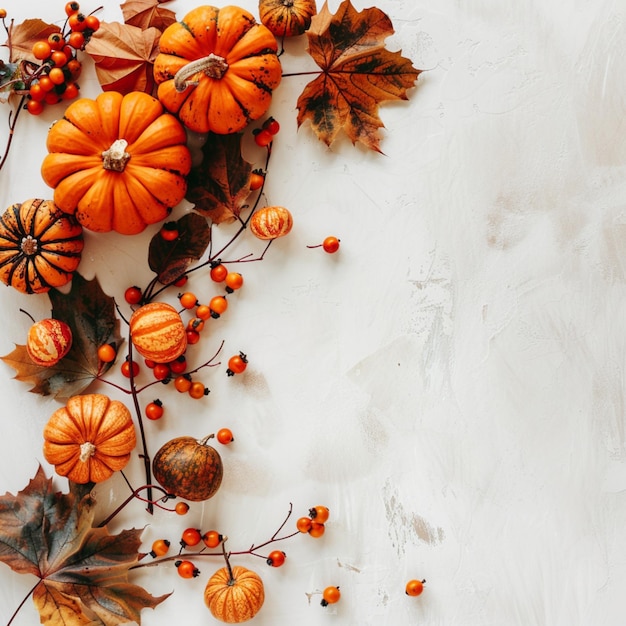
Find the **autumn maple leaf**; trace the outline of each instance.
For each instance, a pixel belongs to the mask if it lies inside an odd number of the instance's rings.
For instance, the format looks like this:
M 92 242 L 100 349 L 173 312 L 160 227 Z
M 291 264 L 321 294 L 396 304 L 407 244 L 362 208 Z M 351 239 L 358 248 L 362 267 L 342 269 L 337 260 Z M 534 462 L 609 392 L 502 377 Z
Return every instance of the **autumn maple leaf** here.
M 378 115 L 378 105 L 385 100 L 408 100 L 407 90 L 413 87 L 421 71 L 414 68 L 410 60 L 402 56 L 400 52 L 391 52 L 385 48 L 385 39 L 394 33 L 391 21 L 383 11 L 373 6 L 358 13 L 348 0 L 343 0 L 335 14 L 331 14 L 326 2 L 319 14 L 312 18 L 311 26 L 307 32 L 309 53 L 321 69 L 320 75 L 306 86 L 297 103 L 298 113 L 298 127 L 308 120 L 318 137 L 328 145 L 332 143 L 342 129 L 354 144 L 360 142 L 369 148 L 380 152 L 380 138 L 379 129 L 384 126 Z
M 186 199 L 195 204 L 194 209 L 199 213 L 211 219 L 214 224 L 233 222 L 238 218 L 245 205 L 250 192 L 250 179 L 252 168 L 251 164 L 243 158 L 241 149 L 242 133 L 223 135 L 209 133 L 202 149 L 203 159 L 200 164 L 193 168 L 188 178 L 188 187 Z
M 151 27 L 155 27 L 162 31 L 171 24 L 177 21 L 176 14 L 172 11 L 161 6 L 161 5 L 171 0 L 128 0 L 120 5 L 123 15 L 125 23 L 131 25 L 144 29 Z
M 117 91 L 124 94 L 137 90 L 152 93 L 154 87 L 153 62 L 158 52 L 158 43 L 162 32 L 158 28 L 152 27 L 144 29 L 136 26 L 114 22 L 100 24 L 100 28 L 92 35 L 84 50 L 94 59 L 97 78 L 104 91 Z
M 169 594 L 155 598 L 140 586 L 128 582 L 129 571 L 139 560 L 139 553 L 141 530 L 126 530 L 112 536 L 105 527 L 94 527 L 94 498 L 77 485 L 67 493 L 53 491 L 52 482 L 40 466 L 35 476 L 18 495 L 6 494 L 0 497 L 0 559 L 18 573 L 34 574 L 40 580 L 31 592 L 43 626 L 64 626 L 71 625 L 110 626 L 133 622 L 140 624 L 141 609 L 155 607 L 167 598 Z

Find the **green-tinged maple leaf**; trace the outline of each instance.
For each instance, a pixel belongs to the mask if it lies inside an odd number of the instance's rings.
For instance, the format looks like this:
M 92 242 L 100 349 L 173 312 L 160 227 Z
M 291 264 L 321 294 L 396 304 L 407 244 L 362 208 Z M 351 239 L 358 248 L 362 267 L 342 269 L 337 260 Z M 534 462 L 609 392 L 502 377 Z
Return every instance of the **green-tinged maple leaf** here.
M 202 149 L 203 159 L 199 165 L 193 168 L 188 177 L 188 187 L 186 199 L 195 205 L 194 209 L 216 224 L 235 221 L 246 206 L 246 201 L 250 192 L 250 177 L 253 166 L 243 158 L 241 148 L 242 134 L 238 133 L 223 135 L 210 133 Z
M 44 395 L 51 395 L 61 400 L 81 393 L 92 383 L 96 376 L 103 374 L 113 365 L 100 362 L 97 353 L 98 347 L 106 343 L 111 343 L 119 347 L 123 341 L 119 331 L 120 322 L 116 316 L 115 301 L 103 292 L 97 279 L 87 280 L 76 272 L 73 277 L 70 291 L 66 294 L 53 289 L 48 294 L 52 304 L 52 317 L 68 324 L 72 333 L 72 346 L 68 354 L 55 365 L 51 367 L 42 367 L 34 364 L 28 355 L 25 345 L 17 345 L 11 353 L 0 358 L 16 370 L 16 379 L 33 385 L 30 391 Z
M 349 0 L 343 0 L 335 14 L 331 14 L 326 2 L 318 15 L 313 16 L 311 26 L 307 32 L 309 53 L 321 69 L 320 75 L 307 85 L 298 100 L 298 127 L 308 120 L 316 134 L 327 145 L 331 144 L 343 129 L 354 145 L 357 141 L 380 153 L 380 128 L 384 126 L 378 115 L 378 105 L 385 100 L 408 100 L 407 90 L 414 85 L 421 71 L 414 68 L 410 60 L 402 56 L 400 52 L 391 52 L 385 48 L 385 39 L 394 33 L 391 21 L 383 11 L 373 6 L 357 13 Z
M 141 623 L 141 609 L 155 607 L 166 599 L 169 594 L 155 598 L 141 587 L 129 582 L 129 571 L 140 559 L 141 530 L 125 530 L 116 535 L 111 535 L 106 528 L 94 527 L 94 499 L 86 490 L 76 486 L 66 494 L 53 490 L 52 482 L 40 466 L 35 476 L 18 495 L 6 494 L 0 497 L 0 559 L 16 572 L 33 574 L 40 579 L 33 591 L 33 599 L 44 626 L 113 626 L 132 622 Z
M 149 266 L 157 275 L 157 279 L 163 284 L 169 284 L 183 275 L 191 263 L 200 259 L 209 245 L 211 238 L 211 230 L 206 218 L 196 213 L 188 213 L 172 224 L 178 232 L 178 237 L 173 241 L 167 241 L 157 232 L 150 241 L 148 258 Z

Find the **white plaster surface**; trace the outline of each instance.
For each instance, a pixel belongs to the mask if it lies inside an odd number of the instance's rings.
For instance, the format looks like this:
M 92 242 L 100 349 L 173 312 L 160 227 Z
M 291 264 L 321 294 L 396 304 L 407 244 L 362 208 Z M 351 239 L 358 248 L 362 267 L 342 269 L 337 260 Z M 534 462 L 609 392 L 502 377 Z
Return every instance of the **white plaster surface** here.
M 267 603 L 253 622 L 259 626 L 402 626 L 620 626 L 626 623 L 626 417 L 625 413 L 626 285 L 626 5 L 616 0 L 438 0 L 377 0 L 396 27 L 387 47 L 404 52 L 423 72 L 407 103 L 382 105 L 384 156 L 339 141 L 328 150 L 305 126 L 297 131 L 295 102 L 308 77 L 287 77 L 275 92 L 271 113 L 281 122 L 265 186 L 268 203 L 289 206 L 296 223 L 290 236 L 273 244 L 263 261 L 239 266 L 247 283 L 195 354 L 209 357 L 224 338 L 224 357 L 242 348 L 251 361 L 244 376 L 226 380 L 222 370 L 202 374 L 212 394 L 200 403 L 159 387 L 167 412 L 161 423 L 147 423 L 152 450 L 174 435 L 201 436 L 227 425 L 236 432 L 236 442 L 222 451 L 226 474 L 220 493 L 182 518 L 159 512 L 150 518 L 139 504 L 129 506 L 109 530 L 143 526 L 146 550 L 157 536 L 176 538 L 184 526 L 217 527 L 236 551 L 271 537 L 293 502 L 294 520 L 318 502 L 328 505 L 332 513 L 323 539 L 299 536 L 277 545 L 289 555 L 285 566 L 275 570 L 249 555 L 236 561 L 263 574 Z M 42 462 L 40 430 L 59 402 L 33 394 L 1 363 L 0 493 L 20 491 Z M 137 237 L 88 235 L 81 272 L 121 301 L 125 287 L 148 282 L 147 244 L 156 227 Z M 144 626 L 214 623 L 201 599 L 206 579 L 222 562 L 205 558 L 199 578 L 186 582 L 164 565 L 132 578 L 155 595 L 174 592 L 162 605 L 141 615 Z M 20 118 L 9 162 L 0 173 L 1 206 L 50 193 L 37 172 L 45 151 L 45 128 L 59 113 L 48 112 L 41 118 Z M 1 355 L 23 342 L 29 323 L 20 308 L 39 318 L 49 313 L 48 299 L 1 291 Z M 5 623 L 34 580 L 0 566 L 0 622 Z M 7 1 L 4 6 L 14 18 L 59 19 L 63 3 Z M 96 490 L 103 514 L 127 495 L 126 484 L 117 476 Z M 310 68 L 303 38 L 289 43 L 282 62 L 287 73 Z M 340 604 L 322 609 L 318 591 L 334 583 L 343 590 Z M 307 248 L 333 233 L 342 239 L 336 256 Z M 88 64 L 80 81 L 83 95 L 95 96 L 100 89 Z M 409 599 L 403 589 L 409 578 L 427 579 L 424 595 Z M 30 626 L 39 620 L 29 601 L 13 624 Z M 193 289 L 208 299 L 215 289 L 207 277 L 194 279 Z M 118 3 L 105 1 L 103 20 L 121 20 Z M 141 461 L 133 458 L 127 474 L 135 486 L 141 484 Z M 167 5 L 181 16 L 196 4 L 177 0 Z M 237 254 L 260 249 L 246 238 Z M 219 227 L 216 237 L 226 242 L 230 230 Z M 256 13 L 256 2 L 243 0 L 239 4 Z M 117 395 L 102 384 L 91 389 Z M 357 10 L 372 5 L 354 0 Z

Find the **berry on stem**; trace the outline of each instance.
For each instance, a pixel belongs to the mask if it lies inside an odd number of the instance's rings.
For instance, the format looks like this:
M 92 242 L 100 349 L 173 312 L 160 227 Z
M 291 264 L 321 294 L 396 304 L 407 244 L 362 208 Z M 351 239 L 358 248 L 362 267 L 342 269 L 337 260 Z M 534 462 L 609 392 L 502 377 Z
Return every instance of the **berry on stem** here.
M 226 311 L 228 306 L 228 302 L 224 296 L 214 296 L 210 301 L 208 305 L 211 311 L 211 315 L 213 318 L 217 318 Z
M 319 523 L 312 520 L 310 529 L 308 531 L 309 535 L 315 538 L 319 538 L 324 534 L 325 530 L 325 526 L 323 523 Z
M 203 383 L 199 381 L 191 382 L 191 385 L 188 391 L 189 396 L 194 399 L 199 399 L 203 397 L 208 395 L 210 391 L 207 387 L 205 387 Z
M 310 517 L 302 517 L 297 520 L 296 525 L 298 531 L 302 533 L 307 533 L 311 530 L 312 526 L 312 521 Z
M 150 554 L 153 558 L 160 556 L 164 556 L 169 550 L 170 544 L 169 540 L 165 539 L 158 539 L 153 542 Z
M 420 595 L 423 591 L 426 580 L 420 580 L 414 579 L 408 581 L 406 585 L 405 591 L 406 595 L 414 597 Z
M 329 517 L 329 511 L 328 507 L 322 505 L 318 505 L 309 509 L 309 514 L 310 518 L 314 521 L 322 524 L 326 523 Z
M 200 572 L 193 563 L 187 560 L 175 561 L 175 566 L 177 567 L 178 573 L 182 578 L 193 578 L 199 576 Z
M 139 364 L 135 361 L 131 361 L 127 359 L 122 363 L 121 368 L 121 372 L 125 377 L 130 378 L 131 376 L 136 377 L 139 373 L 140 369 Z
M 246 369 L 248 361 L 246 355 L 241 352 L 237 355 L 233 355 L 228 362 L 227 375 L 230 376 L 241 373 Z
M 175 222 L 166 222 L 161 228 L 159 232 L 161 237 L 166 241 L 171 242 L 176 240 L 179 236 L 179 232 Z
M 322 597 L 321 605 L 325 607 L 330 604 L 333 604 L 339 601 L 341 595 L 338 586 L 330 586 L 325 588 L 323 592 Z
M 227 293 L 231 293 L 238 289 L 242 288 L 243 282 L 243 277 L 240 273 L 234 272 L 229 272 L 225 279 L 226 289 Z
M 191 309 L 197 306 L 198 302 L 197 298 L 195 294 L 191 292 L 185 292 L 178 295 L 178 298 L 182 307 L 186 309 Z
M 116 357 L 117 353 L 113 345 L 109 344 L 102 344 L 98 349 L 97 353 L 99 361 L 106 363 L 109 363 L 114 361 Z
M 272 143 L 273 137 L 269 130 L 265 129 L 261 129 L 254 133 L 254 140 L 258 147 L 268 147 Z
M 223 282 L 228 274 L 228 270 L 225 265 L 218 262 L 211 266 L 210 275 L 211 279 L 215 282 Z
M 127 303 L 132 305 L 137 304 L 141 302 L 142 296 L 142 292 L 140 288 L 136 286 L 131 286 L 126 289 L 124 296 Z
M 155 400 L 147 404 L 144 410 L 147 418 L 154 421 L 159 419 L 163 416 L 164 412 L 163 405 L 159 399 L 155 399 Z
M 231 430 L 227 428 L 223 428 L 217 431 L 216 437 L 217 441 L 222 444 L 226 445 L 230 443 L 234 440 L 233 434 Z
M 223 541 L 223 537 L 218 531 L 214 530 L 210 530 L 205 532 L 202 539 L 207 548 L 216 548 Z
M 187 514 L 189 510 L 189 506 L 186 502 L 180 501 L 178 502 L 177 502 L 175 506 L 175 510 L 176 514 L 181 515 L 185 515 Z
M 183 548 L 188 547 L 192 547 L 198 545 L 202 539 L 202 536 L 200 530 L 195 528 L 188 528 L 183 531 L 181 538 L 180 543 Z
M 282 566 L 285 562 L 286 556 L 285 552 L 278 550 L 273 550 L 268 556 L 267 560 L 267 564 L 273 567 L 278 567 Z

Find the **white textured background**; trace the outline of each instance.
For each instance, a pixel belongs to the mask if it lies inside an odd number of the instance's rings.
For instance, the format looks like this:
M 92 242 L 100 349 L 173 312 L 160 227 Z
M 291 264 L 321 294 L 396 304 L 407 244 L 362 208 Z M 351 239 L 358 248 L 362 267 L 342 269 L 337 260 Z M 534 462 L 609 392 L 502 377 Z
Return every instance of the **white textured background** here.
M 626 442 L 624 409 L 626 248 L 626 6 L 617 0 L 543 2 L 538 0 L 378 0 L 396 27 L 387 47 L 402 50 L 423 72 L 408 102 L 380 107 L 386 129 L 382 156 L 339 142 L 329 150 L 304 127 L 297 132 L 295 102 L 308 78 L 286 78 L 275 94 L 271 112 L 283 125 L 272 155 L 266 190 L 268 202 L 290 207 L 296 223 L 291 235 L 273 245 L 264 261 L 240 267 L 246 281 L 212 337 L 203 337 L 202 354 L 210 355 L 225 338 L 225 356 L 242 348 L 251 359 L 245 376 L 225 380 L 222 370 L 203 374 L 212 394 L 200 404 L 163 389 L 167 417 L 148 428 L 152 450 L 174 435 L 205 435 L 222 426 L 232 426 L 237 442 L 223 452 L 226 476 L 218 495 L 183 518 L 163 514 L 147 517 L 140 505 L 131 506 L 110 528 L 144 527 L 147 549 L 157 535 L 176 539 L 183 526 L 216 527 L 229 536 L 233 551 L 270 537 L 293 502 L 295 519 L 317 502 L 329 505 L 332 516 L 322 540 L 301 536 L 279 545 L 289 556 L 284 568 L 272 569 L 250 556 L 238 561 L 262 573 L 268 599 L 255 624 L 510 626 L 619 626 L 626 621 Z M 41 428 L 58 403 L 29 394 L 5 365 L 1 373 L 0 492 L 21 490 L 41 460 Z M 146 245 L 155 228 L 140 237 L 88 236 L 81 274 L 98 277 L 106 292 L 121 299 L 126 286 L 147 283 Z M 175 591 L 172 597 L 142 618 L 144 626 L 212 623 L 201 597 L 207 577 L 221 562 L 204 559 L 200 578 L 183 582 L 171 568 L 159 567 L 136 579 L 155 595 Z M 0 173 L 1 206 L 51 193 L 37 175 L 51 113 L 39 119 L 20 118 L 10 161 Z M 21 296 L 2 289 L 0 354 L 23 342 L 28 323 L 20 307 L 41 318 L 47 311 L 47 298 Z M 4 622 L 35 581 L 0 567 L 0 619 Z M 57 20 L 63 3 L 7 1 L 10 15 Z M 303 38 L 290 44 L 282 62 L 286 73 L 309 68 Z M 98 490 L 103 512 L 127 493 L 117 477 Z M 343 594 L 340 604 L 322 610 L 316 592 L 330 584 L 340 584 Z M 337 256 L 306 248 L 332 233 L 342 238 Z M 403 586 L 408 578 L 427 578 L 427 588 L 420 598 L 407 598 Z M 97 95 L 99 88 L 88 69 L 80 80 L 83 95 Z M 31 626 L 39 620 L 29 602 L 14 624 Z M 208 299 L 215 291 L 209 280 L 195 278 L 193 289 Z M 107 0 L 102 19 L 121 20 L 118 4 Z M 167 6 L 182 17 L 195 3 L 177 0 Z M 135 459 L 128 474 L 140 485 L 141 464 Z M 247 238 L 241 253 L 259 249 Z M 238 3 L 256 13 L 255 1 Z

